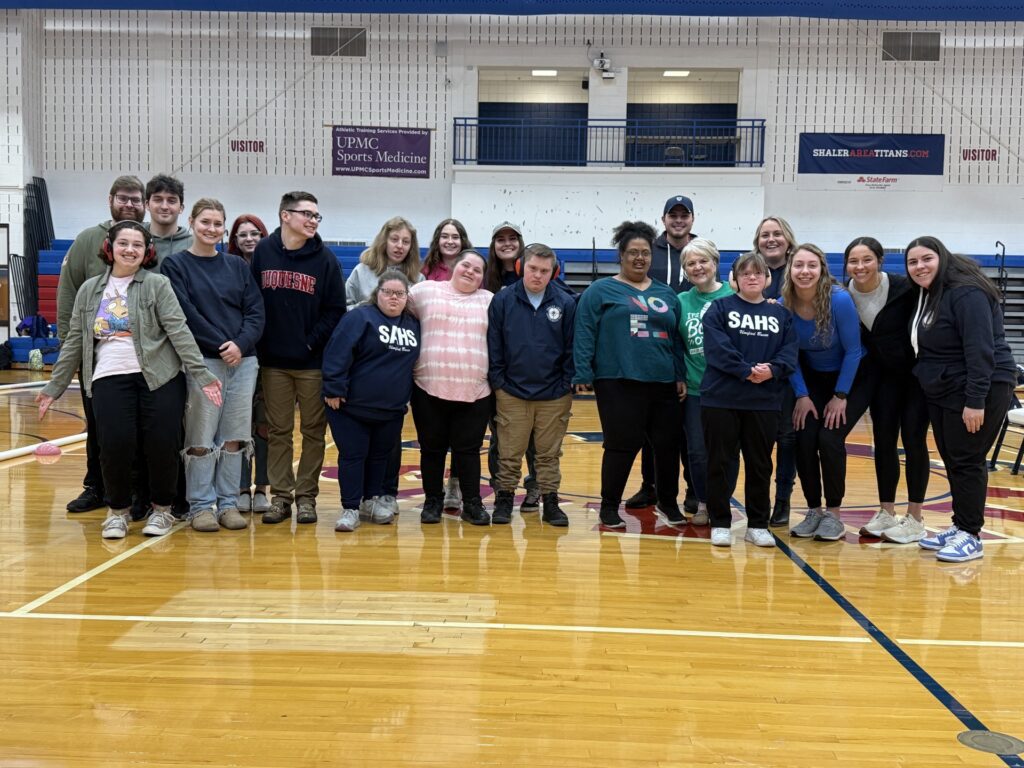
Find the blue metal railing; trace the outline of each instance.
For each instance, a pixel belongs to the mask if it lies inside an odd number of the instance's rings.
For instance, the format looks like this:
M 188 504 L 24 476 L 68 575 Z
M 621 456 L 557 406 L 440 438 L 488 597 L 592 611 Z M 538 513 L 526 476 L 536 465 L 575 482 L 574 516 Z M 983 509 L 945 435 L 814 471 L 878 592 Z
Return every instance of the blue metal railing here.
M 600 165 L 648 167 L 763 167 L 765 119 L 702 119 L 680 120 L 638 119 L 599 119 L 577 120 L 531 118 L 481 118 L 459 117 L 454 120 L 454 164 L 459 165 L 551 165 L 574 166 Z

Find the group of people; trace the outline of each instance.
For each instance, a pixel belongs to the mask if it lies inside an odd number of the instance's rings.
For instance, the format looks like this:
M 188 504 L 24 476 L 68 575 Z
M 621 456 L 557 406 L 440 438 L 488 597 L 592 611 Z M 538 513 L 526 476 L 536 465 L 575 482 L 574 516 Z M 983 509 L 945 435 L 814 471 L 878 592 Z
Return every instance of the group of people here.
M 682 194 L 665 201 L 662 235 L 644 222 L 624 222 L 613 232 L 619 270 L 576 295 L 562 280 L 558 255 L 545 244 L 526 244 L 519 226 L 505 221 L 494 228 L 488 250 L 474 249 L 463 224 L 451 218 L 437 224 L 422 263 L 416 228 L 401 216 L 386 222 L 347 279 L 316 231 L 322 219 L 315 196 L 299 191 L 283 195 L 273 233 L 250 213 L 235 219 L 223 249 L 227 217 L 220 202 L 205 197 L 192 206 L 188 231 L 176 225 L 185 203 L 181 181 L 161 174 L 144 186 L 136 177 L 119 177 L 109 193 L 111 219 L 77 237 L 62 268 L 58 308 L 62 352 L 50 382 L 38 397 L 41 416 L 79 373 L 89 433 L 85 487 L 68 511 L 109 506 L 102 536 L 123 539 L 132 521 L 145 519 L 144 534 L 167 534 L 181 515 L 198 531 L 246 528 L 245 512 L 261 512 L 263 523 L 314 523 L 328 425 L 337 448 L 342 507 L 335 530 L 351 532 L 363 522 L 390 524 L 397 514 L 403 418 L 410 404 L 421 454 L 422 524 L 438 523 L 448 508 L 475 526 L 511 522 L 525 457 L 528 470 L 520 513 L 538 512 L 549 525 L 566 526 L 570 519 L 559 506 L 560 460 L 574 394 L 593 391 L 603 432 L 600 521 L 606 528 L 624 528 L 620 507 L 634 459 L 642 452 L 643 486 L 624 506 L 653 508 L 666 525 L 709 525 L 712 545 L 732 545 L 731 499 L 743 461 L 747 542 L 774 547 L 771 527 L 789 527 L 792 484 L 798 476 L 808 508 L 791 535 L 833 542 L 845 537 L 846 436 L 871 408 L 879 508 L 860 534 L 934 550 L 941 561 L 980 558 L 987 479 L 985 460 L 1012 396 L 1016 368 L 1003 334 L 998 292 L 972 260 L 952 253 L 934 237 L 917 238 L 904 250 L 907 278 L 885 271 L 883 247 L 871 236 L 854 239 L 845 251 L 846 287 L 836 283 L 818 246 L 799 243 L 785 219 L 767 216 L 755 229 L 752 249 L 724 270 L 715 244 L 693 233 L 694 202 Z M 954 524 L 940 533 L 928 533 L 921 517 L 930 468 L 926 438 L 929 422 L 951 486 Z M 493 514 L 482 502 L 480 455 L 489 425 Z M 901 438 L 906 459 L 907 514 L 895 515 Z M 296 470 L 292 444 L 297 403 L 302 443 Z M 678 505 L 681 466 L 686 486 L 683 508 Z

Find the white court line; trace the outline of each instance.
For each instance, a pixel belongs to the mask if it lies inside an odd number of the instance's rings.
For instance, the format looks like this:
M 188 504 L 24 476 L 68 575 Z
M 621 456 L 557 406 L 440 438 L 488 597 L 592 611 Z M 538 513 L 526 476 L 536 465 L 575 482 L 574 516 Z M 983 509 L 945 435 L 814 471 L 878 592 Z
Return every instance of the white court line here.
M 897 639 L 896 642 L 901 645 L 923 646 L 958 647 L 981 648 L 991 648 L 1024 649 L 1024 642 L 1008 641 L 986 641 L 923 639 Z
M 260 625 L 361 627 L 391 628 L 395 627 L 464 630 L 553 632 L 587 634 L 617 634 L 678 637 L 699 637 L 725 639 L 794 641 L 854 644 L 872 644 L 871 638 L 860 636 L 830 636 L 729 632 L 633 627 L 610 627 L 594 626 L 414 620 L 315 619 L 272 617 L 204 617 L 38 613 L 27 614 L 15 612 L 0 613 L 0 618 L 16 618 L 147 623 L 245 624 Z
M 12 611 L 10 615 L 21 616 L 53 600 L 138 553 L 153 546 L 187 525 L 184 521 L 177 523 L 166 535 L 151 537 L 127 550 L 32 601 Z

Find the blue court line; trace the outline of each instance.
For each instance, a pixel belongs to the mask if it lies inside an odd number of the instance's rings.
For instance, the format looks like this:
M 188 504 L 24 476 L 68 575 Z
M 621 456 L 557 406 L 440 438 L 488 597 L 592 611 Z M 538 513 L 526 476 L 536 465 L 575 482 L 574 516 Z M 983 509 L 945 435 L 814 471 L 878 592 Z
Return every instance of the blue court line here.
M 990 731 L 983 723 L 904 651 L 897 643 L 890 638 L 872 622 L 819 573 L 789 547 L 787 543 L 775 535 L 777 547 L 843 610 L 876 642 L 887 652 L 952 714 L 969 730 Z M 1014 753 L 1009 755 L 995 755 L 1012 768 L 1024 768 L 1024 759 Z

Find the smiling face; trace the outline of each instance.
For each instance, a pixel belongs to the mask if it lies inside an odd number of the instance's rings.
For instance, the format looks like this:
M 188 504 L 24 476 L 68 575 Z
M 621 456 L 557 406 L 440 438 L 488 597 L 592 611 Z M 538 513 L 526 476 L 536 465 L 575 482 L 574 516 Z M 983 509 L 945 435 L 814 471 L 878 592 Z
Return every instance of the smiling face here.
M 152 222 L 162 227 L 169 227 L 175 225 L 184 208 L 183 201 L 174 192 L 154 192 L 146 202 Z
M 858 245 L 851 248 L 847 257 L 846 266 L 847 271 L 852 277 L 856 287 L 863 292 L 867 292 L 877 287 L 881 266 L 875 253 L 865 245 Z
M 116 277 L 124 277 L 135 274 L 141 267 L 145 254 L 146 248 L 145 239 L 143 233 L 137 230 L 128 228 L 121 230 L 116 234 L 112 244 L 113 257 L 112 274 Z
M 703 253 L 688 253 L 684 261 L 684 269 L 687 279 L 702 292 L 708 292 L 717 281 L 717 266 L 712 258 Z
M 390 280 L 381 285 L 377 293 L 377 305 L 383 314 L 389 317 L 398 317 L 406 307 L 408 296 L 407 289 L 404 283 L 398 280 Z
M 451 223 L 444 225 L 439 233 L 438 248 L 443 259 L 447 261 L 454 259 L 463 249 L 462 239 L 457 228 Z
M 693 215 L 684 205 L 675 205 L 668 213 L 664 214 L 662 219 L 668 239 L 675 242 L 686 240 L 690 234 L 694 219 Z
M 316 217 L 319 212 L 317 203 L 307 200 L 300 200 L 290 206 L 290 209 L 281 211 L 282 227 L 287 228 L 298 240 L 307 240 L 315 236 L 320 223 Z
M 257 245 L 262 237 L 262 233 L 255 225 L 250 222 L 243 222 L 238 228 L 235 239 L 238 249 L 246 259 L 250 259 L 255 250 Z
M 767 275 L 759 269 L 756 265 L 750 264 L 741 270 L 739 275 L 733 276 L 736 282 L 739 295 L 744 299 L 751 302 L 760 302 L 767 282 Z
M 814 292 L 822 273 L 821 261 L 815 253 L 802 249 L 794 253 L 790 265 L 790 280 L 798 291 Z
M 759 228 L 757 246 L 758 250 L 771 267 L 778 267 L 785 261 L 787 251 L 793 244 L 788 241 L 784 232 L 778 221 L 773 219 L 766 219 Z
M 485 269 L 485 262 L 479 255 L 469 254 L 454 266 L 451 279 L 451 283 L 455 289 L 462 293 L 472 293 L 479 289 L 482 283 Z
M 924 289 L 929 289 L 936 277 L 939 266 L 939 256 L 935 251 L 924 246 L 915 246 L 908 251 L 906 257 L 906 269 L 908 274 L 917 285 Z
M 393 231 L 388 235 L 386 243 L 386 253 L 389 264 L 394 265 L 398 265 L 402 263 L 408 255 L 410 251 L 412 240 L 412 236 L 409 230 L 405 227 Z
M 650 267 L 652 257 L 651 246 L 649 242 L 642 238 L 634 238 L 626 243 L 619 255 L 620 263 L 620 275 L 630 282 L 641 283 L 647 278 L 647 274 Z
M 225 217 L 219 210 L 212 208 L 204 208 L 194 217 L 189 219 L 189 225 L 193 229 L 195 238 L 200 244 L 209 248 L 214 248 L 222 241 L 225 230 Z
M 509 270 L 513 268 L 513 263 L 520 251 L 521 243 L 518 235 L 512 229 L 503 229 L 498 232 L 493 239 L 493 243 L 496 256 L 501 260 L 505 269 Z
M 127 220 L 143 222 L 145 207 L 142 189 L 118 189 L 108 198 L 111 218 L 114 223 Z

